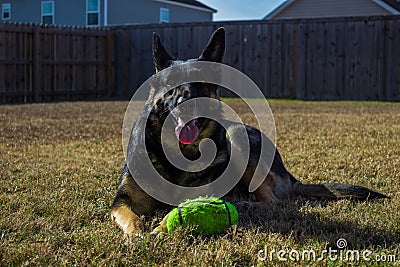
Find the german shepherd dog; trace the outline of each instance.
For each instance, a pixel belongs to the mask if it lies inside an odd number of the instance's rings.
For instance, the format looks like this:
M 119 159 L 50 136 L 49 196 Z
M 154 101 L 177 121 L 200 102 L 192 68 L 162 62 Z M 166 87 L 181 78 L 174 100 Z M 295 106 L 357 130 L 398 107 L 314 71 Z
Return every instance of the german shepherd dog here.
M 134 125 L 128 147 L 126 163 L 120 176 L 120 184 L 111 207 L 111 219 L 116 222 L 126 235 L 131 236 L 142 232 L 141 215 L 151 214 L 158 209 L 165 209 L 171 207 L 151 197 L 137 184 L 133 177 L 144 174 L 139 172 L 140 166 L 136 166 L 134 162 L 129 162 L 135 154 L 141 153 L 141 141 L 135 139 L 138 133 L 145 132 L 146 152 L 157 170 L 166 179 L 181 186 L 197 186 L 206 184 L 218 178 L 225 169 L 230 158 L 230 146 L 241 146 L 235 137 L 235 123 L 232 122 L 232 129 L 226 129 L 213 120 L 205 118 L 198 118 L 187 121 L 177 115 L 175 127 L 185 134 L 176 134 L 180 142 L 179 147 L 183 155 L 190 160 L 194 160 L 199 157 L 199 142 L 206 137 L 213 140 L 217 148 L 216 157 L 210 166 L 200 172 L 186 172 L 173 167 L 163 153 L 161 145 L 161 127 L 168 114 L 179 104 L 185 101 L 199 97 L 205 97 L 220 100 L 217 92 L 218 86 L 206 83 L 188 83 L 167 91 L 162 88 L 151 88 L 148 99 L 145 105 L 145 110 L 151 110 L 147 122 L 140 119 Z M 388 197 L 364 187 L 344 184 L 303 184 L 292 176 L 286 169 L 278 152 L 274 146 L 275 153 L 269 172 L 262 183 L 253 193 L 254 201 L 249 204 L 254 207 L 287 199 L 293 196 L 303 196 L 311 198 L 334 199 L 348 198 L 360 200 L 382 198 Z M 231 192 L 247 192 L 258 162 L 265 159 L 259 158 L 261 138 L 267 137 L 257 129 L 245 125 L 249 141 L 250 149 L 250 157 L 245 171 L 239 182 Z M 204 61 L 222 63 L 225 49 L 225 32 L 224 28 L 218 28 L 213 34 L 199 58 L 190 61 Z M 156 72 L 159 72 L 171 66 L 179 65 L 185 62 L 173 59 L 165 49 L 158 35 L 153 33 L 152 53 Z M 154 231 L 161 232 L 165 230 L 166 217 Z M 221 107 L 215 107 L 214 113 L 222 117 Z

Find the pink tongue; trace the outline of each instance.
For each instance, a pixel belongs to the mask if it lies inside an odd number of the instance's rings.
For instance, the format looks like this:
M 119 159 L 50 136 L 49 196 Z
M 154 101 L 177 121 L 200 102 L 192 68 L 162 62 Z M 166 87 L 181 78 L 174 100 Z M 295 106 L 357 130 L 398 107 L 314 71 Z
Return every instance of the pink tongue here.
M 198 128 L 195 124 L 195 120 L 190 120 L 190 121 L 186 123 L 178 117 L 178 125 L 175 129 L 175 133 L 179 141 L 183 144 L 190 144 L 194 142 L 197 138 L 199 133 L 199 129 Z

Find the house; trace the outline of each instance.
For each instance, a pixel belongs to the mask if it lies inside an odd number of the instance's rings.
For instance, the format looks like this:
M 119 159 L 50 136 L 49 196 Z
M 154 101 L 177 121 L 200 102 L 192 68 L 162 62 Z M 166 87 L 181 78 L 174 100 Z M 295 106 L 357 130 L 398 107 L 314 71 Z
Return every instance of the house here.
M 172 23 L 179 22 L 196 22 L 211 21 L 216 10 L 201 3 L 195 0 L 30 0 L 26 1 L 18 0 L 0 0 L 3 21 L 25 22 L 34 23 L 65 25 L 88 26 L 102 26 L 128 24 Z
M 400 5 L 398 0 L 383 0 L 385 1 L 377 0 L 286 0 L 278 7 L 264 17 L 265 20 L 276 19 L 310 18 L 342 17 L 357 16 L 368 16 L 391 15 L 396 15 L 400 14 L 399 9 Z

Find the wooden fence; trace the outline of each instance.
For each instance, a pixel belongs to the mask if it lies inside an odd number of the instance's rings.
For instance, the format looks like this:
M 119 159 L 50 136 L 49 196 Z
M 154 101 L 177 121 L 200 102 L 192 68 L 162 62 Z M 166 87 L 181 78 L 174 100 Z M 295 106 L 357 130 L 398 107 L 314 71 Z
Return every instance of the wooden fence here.
M 174 57 L 183 58 L 191 58 L 199 56 L 213 30 L 220 26 L 224 26 L 226 30 L 226 50 L 224 62 L 242 71 L 254 80 L 266 97 L 314 100 L 369 100 L 400 101 L 400 16 L 391 16 L 387 17 L 371 17 L 316 19 L 236 22 L 189 24 L 129 26 L 114 28 L 116 51 L 116 93 L 121 96 L 130 96 L 137 87 L 154 72 L 151 57 L 151 36 L 153 31 L 160 34 L 167 48 Z
M 90 29 L 74 27 L 53 27 L 28 24 L 18 24 L 6 23 L 0 25 L 0 103 L 29 102 L 36 102 L 60 100 L 72 100 L 86 96 L 91 97 L 111 95 L 114 87 L 113 82 L 113 39 L 112 32 L 106 29 Z
M 367 100 L 400 101 L 400 16 L 388 16 L 386 17 L 371 17 L 315 19 L 177 24 L 164 24 L 121 26 L 97 29 L 62 27 L 49 27 L 20 24 L 0 24 L 0 103 L 19 102 L 35 102 L 57 100 L 71 100 L 83 97 L 108 96 L 116 96 L 129 99 L 140 84 L 153 74 L 154 70 L 151 55 L 152 32 L 159 33 L 166 47 L 175 58 L 193 58 L 199 56 L 209 37 L 217 27 L 224 26 L 226 30 L 226 50 L 224 62 L 240 70 L 252 78 L 267 97 L 312 100 Z

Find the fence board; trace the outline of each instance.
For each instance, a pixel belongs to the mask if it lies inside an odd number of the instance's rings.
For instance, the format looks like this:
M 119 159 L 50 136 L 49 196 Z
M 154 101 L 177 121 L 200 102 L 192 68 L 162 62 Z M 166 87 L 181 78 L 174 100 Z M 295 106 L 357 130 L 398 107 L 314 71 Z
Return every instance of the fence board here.
M 33 41 L 32 39 L 33 44 L 32 49 L 33 47 L 32 56 L 33 62 L 32 66 L 33 76 L 33 97 L 32 101 L 37 102 L 41 100 L 40 92 L 42 84 L 41 75 L 40 61 L 41 59 L 41 42 L 41 37 L 39 33 L 39 27 L 38 29 L 37 27 L 33 29 Z
M 0 23 L 0 103 L 27 102 L 37 102 L 59 100 L 73 100 L 83 96 L 92 96 L 103 95 L 105 91 L 111 92 L 113 85 L 112 65 L 113 49 L 112 33 L 106 29 L 91 29 L 71 27 L 64 27 L 46 26 L 30 24 Z M 107 50 L 109 55 L 105 56 Z
M 354 65 L 355 63 L 354 74 L 354 91 L 352 95 L 357 99 L 354 100 L 359 100 L 366 99 L 366 91 L 368 91 L 368 88 L 364 87 L 365 82 L 366 78 L 366 69 L 365 58 L 368 58 L 367 52 L 366 45 L 369 45 L 370 41 L 366 42 L 366 38 L 368 37 L 368 30 L 366 26 L 364 21 L 356 21 L 355 24 L 354 42 L 355 54 L 354 58 L 355 60 Z M 363 33 L 361 34 L 360 30 L 363 30 Z
M 384 67 L 385 49 L 385 37 L 384 39 L 385 32 L 384 34 L 385 22 L 383 21 L 375 21 L 375 42 L 373 43 L 376 43 L 375 52 L 377 56 L 373 59 L 376 63 L 377 64 L 376 68 L 376 72 L 371 75 L 375 76 L 376 81 L 376 85 L 377 91 L 376 89 L 375 95 L 376 99 L 386 99 L 385 91 L 384 86 L 384 71 L 385 65 Z
M 315 32 L 315 25 L 311 24 L 307 24 L 307 38 L 306 43 L 307 41 L 306 61 L 306 65 L 305 69 L 306 73 L 306 82 L 305 95 L 305 99 L 315 100 L 314 99 L 313 88 L 315 88 L 314 75 L 315 70 L 313 66 L 315 65 L 314 60 L 315 55 L 314 54 Z
M 296 27 L 294 45 L 295 53 L 292 64 L 296 73 L 296 81 L 294 82 L 295 98 L 300 99 L 305 99 L 306 83 L 306 74 L 305 70 L 306 66 L 306 54 L 307 50 L 306 43 L 307 34 L 306 29 L 306 25 L 302 24 L 297 24 Z
M 376 75 L 378 66 L 378 59 L 379 51 L 375 49 L 378 47 L 378 41 L 376 37 L 376 22 L 370 21 L 366 23 L 368 23 L 368 31 L 369 35 L 367 39 L 365 40 L 367 44 L 372 43 L 375 45 L 366 45 L 367 55 L 375 54 L 378 56 L 374 57 L 366 56 L 365 60 L 367 65 L 367 71 L 368 71 L 366 79 L 366 83 L 364 88 L 368 89 L 368 99 L 374 99 L 378 96 L 377 77 Z
M 271 70 L 271 93 L 270 97 L 279 97 L 279 92 L 283 89 L 282 86 L 283 73 L 282 72 L 283 59 L 282 52 L 282 30 L 283 24 L 272 24 L 272 39 L 271 48 L 272 58 L 271 63 L 273 67 Z
M 393 71 L 395 79 L 392 94 L 391 100 L 395 100 L 400 98 L 400 89 L 399 91 L 400 85 L 400 53 L 399 49 L 400 37 L 400 21 L 398 20 L 394 22 L 394 29 L 395 32 L 394 37 L 394 42 L 398 48 L 391 52 L 395 53 L 394 54 L 394 60 Z
M 281 78 L 282 76 L 281 82 L 282 94 L 284 98 L 294 98 L 291 94 L 291 87 L 293 80 L 292 66 L 291 61 L 293 50 L 293 43 L 292 36 L 294 36 L 293 32 L 293 28 L 288 25 L 284 25 L 282 31 L 282 43 L 286 43 L 288 45 L 282 46 L 282 59 L 281 57 L 282 65 L 282 69 Z

